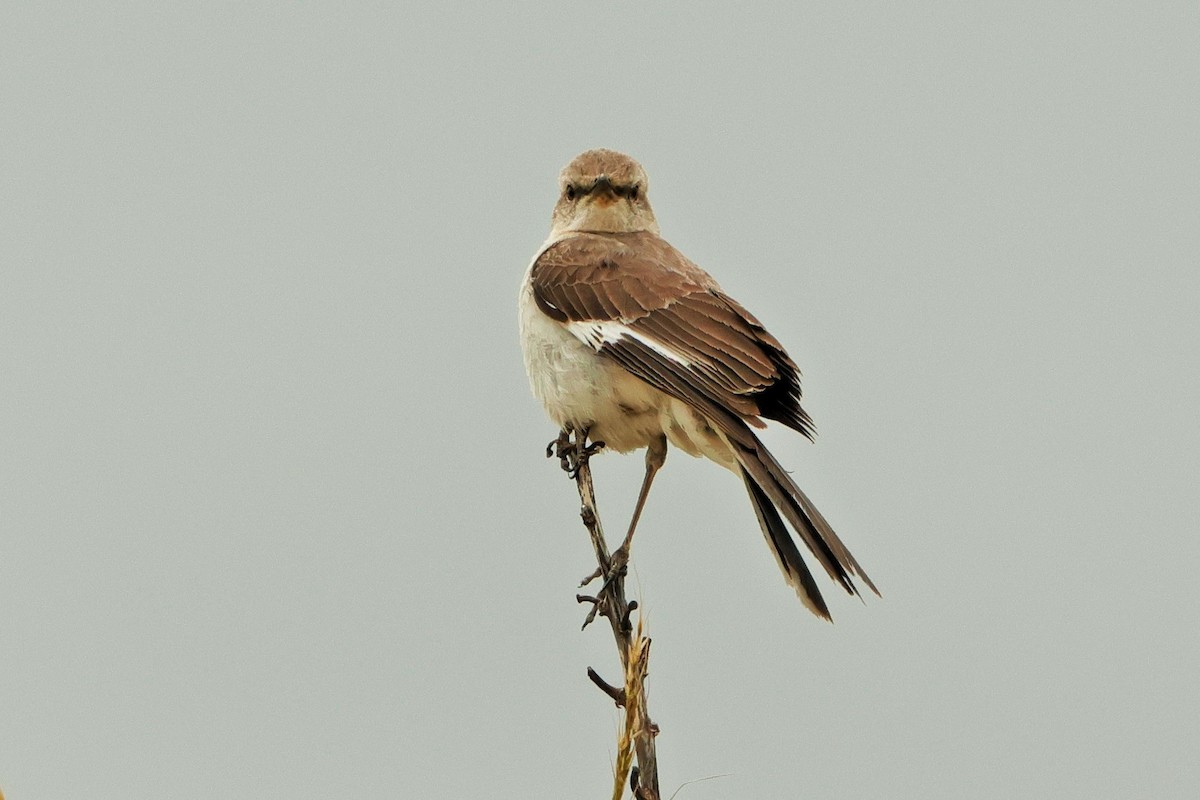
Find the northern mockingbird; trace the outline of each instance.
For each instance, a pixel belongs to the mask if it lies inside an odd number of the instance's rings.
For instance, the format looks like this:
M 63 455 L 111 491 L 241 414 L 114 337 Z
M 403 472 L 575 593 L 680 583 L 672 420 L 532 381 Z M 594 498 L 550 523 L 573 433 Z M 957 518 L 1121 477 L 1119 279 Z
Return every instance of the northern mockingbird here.
M 812 439 L 812 421 L 802 408 L 798 369 L 781 345 L 752 314 L 723 292 L 715 280 L 663 239 L 647 197 L 648 177 L 639 163 L 624 154 L 599 148 L 582 153 L 562 170 L 550 235 L 525 274 L 519 301 L 520 332 L 525 363 L 533 392 L 559 427 L 588 430 L 591 438 L 620 453 L 646 448 L 646 473 L 621 554 L 624 558 L 656 472 L 664 463 L 668 442 L 692 456 L 703 456 L 732 471 L 744 482 L 763 532 L 788 582 L 811 612 L 829 620 L 828 606 L 783 520 L 787 520 L 829 576 L 851 594 L 858 594 L 855 577 L 879 594 L 866 574 L 821 514 L 753 432 L 771 418 Z

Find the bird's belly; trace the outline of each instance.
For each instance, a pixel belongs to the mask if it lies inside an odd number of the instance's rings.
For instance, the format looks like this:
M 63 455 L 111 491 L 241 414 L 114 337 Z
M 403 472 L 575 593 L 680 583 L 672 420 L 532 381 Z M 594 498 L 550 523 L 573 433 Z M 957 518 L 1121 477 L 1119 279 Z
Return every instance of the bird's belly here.
M 521 297 L 520 310 L 521 338 L 526 369 L 534 395 L 541 401 L 552 420 L 560 426 L 590 427 L 590 439 L 604 442 L 609 449 L 624 452 L 644 447 L 663 433 L 659 412 L 670 402 L 668 397 L 599 354 L 537 308 L 529 291 L 524 290 Z

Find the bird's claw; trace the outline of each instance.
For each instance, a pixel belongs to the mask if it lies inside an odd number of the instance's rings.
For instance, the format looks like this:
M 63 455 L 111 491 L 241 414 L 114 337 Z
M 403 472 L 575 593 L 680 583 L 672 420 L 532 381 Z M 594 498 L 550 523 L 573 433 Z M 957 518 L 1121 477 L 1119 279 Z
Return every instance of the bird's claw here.
M 571 461 L 571 457 L 574 446 L 570 439 L 570 431 L 564 428 L 556 438 L 550 441 L 546 448 L 546 458 L 557 457 L 560 461 L 561 468 L 570 474 L 572 468 Z
M 587 429 L 576 432 L 576 438 L 572 440 L 571 435 L 574 430 L 565 427 L 557 437 L 549 442 L 546 448 L 546 458 L 558 457 L 562 470 L 567 473 L 568 478 L 573 480 L 577 477 L 582 466 L 586 464 L 589 459 L 604 449 L 605 444 L 602 440 L 586 444 L 580 449 L 580 442 L 586 442 L 587 436 Z
M 626 572 L 630 557 L 630 551 L 627 543 L 622 545 L 612 552 L 610 556 L 610 566 L 609 570 L 610 576 L 614 573 L 619 573 L 623 576 Z
M 629 549 L 627 545 L 623 545 L 611 553 L 608 560 L 607 569 L 599 566 L 581 580 L 579 587 L 583 588 L 597 578 L 604 576 L 605 580 L 599 593 L 603 592 L 614 580 L 622 578 L 627 574 L 629 559 Z
M 610 554 L 607 572 L 603 572 L 598 568 L 594 574 L 587 579 L 587 583 L 596 577 L 602 576 L 606 579 L 596 594 L 601 597 L 610 586 L 627 575 L 629 559 L 629 549 L 626 545 L 622 545 Z

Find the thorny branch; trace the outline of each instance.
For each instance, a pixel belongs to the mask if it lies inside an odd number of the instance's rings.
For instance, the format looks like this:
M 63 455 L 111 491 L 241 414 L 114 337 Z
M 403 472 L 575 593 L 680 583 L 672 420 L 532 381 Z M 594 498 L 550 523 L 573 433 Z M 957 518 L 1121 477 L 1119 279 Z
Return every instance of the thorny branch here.
M 591 457 L 603 448 L 603 442 L 588 443 L 588 431 L 566 428 L 547 449 L 547 457 L 558 456 L 562 468 L 576 483 L 581 503 L 581 517 L 588 530 L 598 564 L 598 569 L 584 580 L 582 586 L 599 577 L 604 582 L 595 596 L 577 595 L 577 601 L 592 605 L 582 627 L 587 627 L 598 615 L 608 618 L 624 671 L 623 686 L 612 686 L 589 667 L 588 676 L 609 698 L 625 710 L 625 724 L 619 741 L 616 773 L 614 777 L 614 800 L 621 798 L 627 774 L 635 800 L 660 800 L 655 745 L 658 728 L 648 716 L 645 682 L 651 640 L 643 635 L 640 617 L 635 630 L 631 622 L 631 615 L 638 603 L 626 600 L 624 587 L 626 564 L 615 564 L 605 541 L 597 508 L 589 462 Z M 631 766 L 630 749 L 636 757 L 637 766 Z

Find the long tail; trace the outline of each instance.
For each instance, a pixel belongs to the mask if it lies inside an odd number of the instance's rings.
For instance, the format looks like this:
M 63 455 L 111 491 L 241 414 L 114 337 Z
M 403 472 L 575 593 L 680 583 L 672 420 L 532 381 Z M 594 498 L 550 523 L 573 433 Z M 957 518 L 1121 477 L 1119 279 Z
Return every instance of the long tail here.
M 773 551 L 786 579 L 806 606 L 818 616 L 830 620 L 830 614 L 813 577 L 780 516 L 780 511 L 833 580 L 839 584 L 851 595 L 861 594 L 853 579 L 858 578 L 878 596 L 877 588 L 814 505 L 752 432 L 746 429 L 741 436 L 729 440 L 764 534 Z
M 831 621 L 829 610 L 813 577 L 783 521 L 772 502 L 749 474 L 743 469 L 741 473 L 763 532 L 787 581 L 794 589 L 805 606 L 816 615 Z

